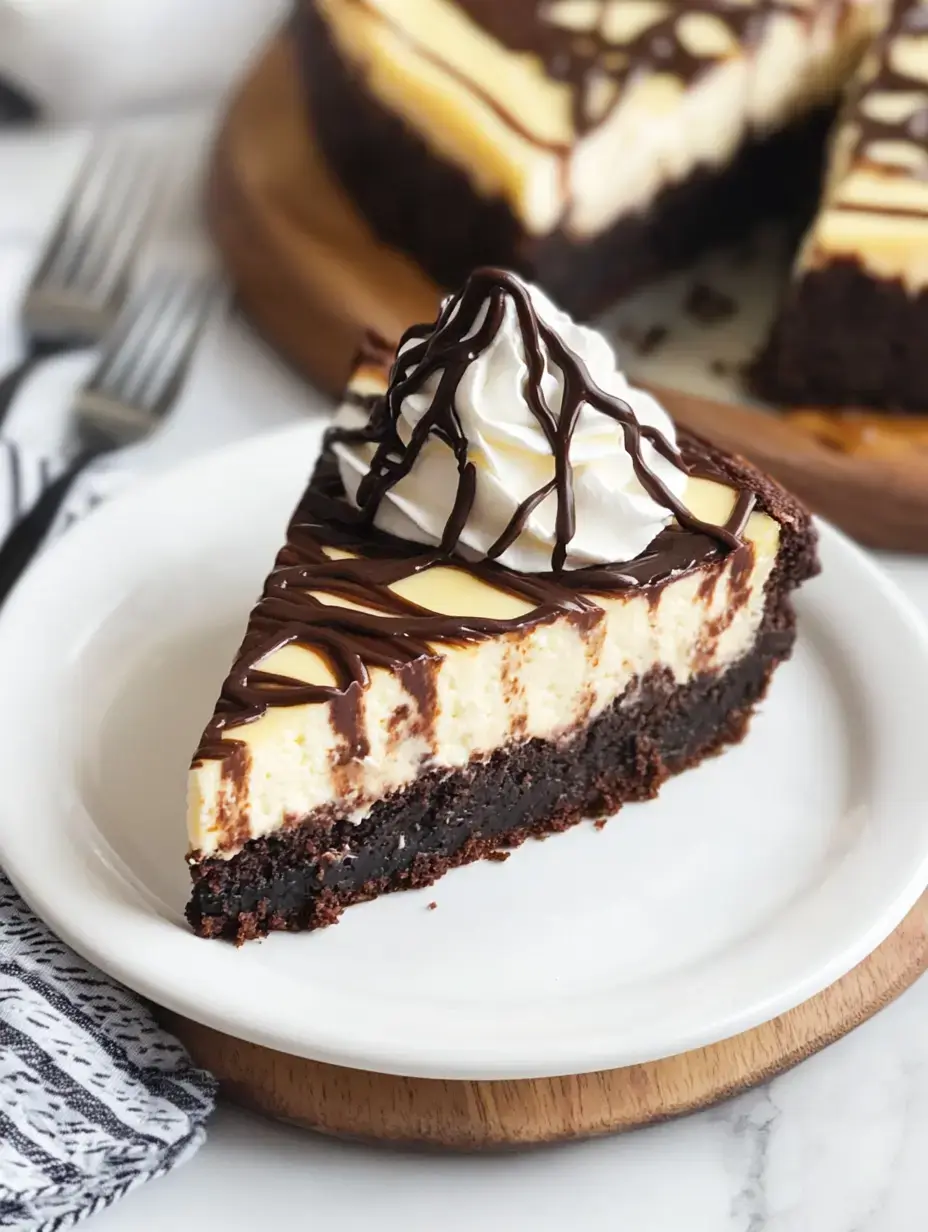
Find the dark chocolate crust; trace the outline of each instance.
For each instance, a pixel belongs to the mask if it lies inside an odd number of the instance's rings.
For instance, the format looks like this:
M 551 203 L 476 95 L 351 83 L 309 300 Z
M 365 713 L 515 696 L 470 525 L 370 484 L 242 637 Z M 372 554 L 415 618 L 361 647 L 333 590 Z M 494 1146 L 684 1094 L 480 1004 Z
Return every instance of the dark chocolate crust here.
M 612 227 L 588 241 L 575 240 L 559 229 L 541 238 L 526 235 L 504 201 L 479 195 L 464 172 L 437 157 L 414 132 L 371 97 L 363 82 L 341 58 L 312 0 L 301 0 L 294 23 L 314 131 L 331 167 L 380 238 L 413 257 L 442 287 L 458 286 L 472 269 L 485 264 L 506 265 L 541 285 L 572 315 L 589 318 L 635 288 L 682 267 L 713 246 L 741 236 L 764 217 L 796 216 L 798 225 L 810 216 L 818 193 L 825 138 L 833 112 L 819 111 L 760 141 L 748 141 L 725 168 L 699 168 L 686 179 L 659 192 L 644 212 L 620 218 Z
M 925 413 L 928 409 L 928 292 L 911 295 L 899 281 L 880 280 L 848 258 L 804 274 L 790 291 L 768 341 L 749 374 L 755 392 L 771 402 L 792 405 L 847 407 L 858 406 L 897 412 Z

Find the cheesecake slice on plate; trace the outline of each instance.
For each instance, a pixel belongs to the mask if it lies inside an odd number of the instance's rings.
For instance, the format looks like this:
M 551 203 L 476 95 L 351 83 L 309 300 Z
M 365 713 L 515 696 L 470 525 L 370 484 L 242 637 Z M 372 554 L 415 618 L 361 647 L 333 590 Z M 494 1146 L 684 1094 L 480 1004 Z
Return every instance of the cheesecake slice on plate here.
M 380 359 L 362 355 L 193 760 L 189 788 L 190 923 L 200 935 L 245 941 L 274 929 L 310 929 L 333 923 L 345 907 L 395 889 L 428 885 L 451 868 L 655 795 L 665 778 L 740 740 L 776 666 L 789 655 L 796 631 L 790 593 L 816 570 L 815 533 L 808 514 L 770 478 L 677 429 L 653 397 L 627 383 L 605 338 L 559 312 L 543 294 L 502 270 L 480 269 L 444 303 L 437 321 L 407 331 L 389 374 Z

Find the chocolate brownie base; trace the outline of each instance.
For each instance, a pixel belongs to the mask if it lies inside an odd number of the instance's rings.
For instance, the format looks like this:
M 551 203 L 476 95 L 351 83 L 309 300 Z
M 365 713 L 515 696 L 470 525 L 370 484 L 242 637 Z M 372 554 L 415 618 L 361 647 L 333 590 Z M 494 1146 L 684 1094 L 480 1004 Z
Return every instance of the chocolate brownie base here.
M 770 338 L 748 376 L 758 395 L 772 402 L 793 405 L 841 407 L 861 406 L 896 412 L 928 413 L 928 291 L 911 295 L 900 282 L 874 278 L 850 258 L 804 274 L 789 293 Z
M 450 869 L 577 823 L 585 816 L 612 812 L 624 803 L 654 797 L 663 780 L 744 737 L 754 704 L 763 695 L 774 667 L 790 650 L 794 632 L 791 623 L 768 631 L 752 653 L 723 675 L 706 675 L 679 689 L 668 674 L 654 672 L 638 683 L 633 704 L 617 704 L 576 735 L 559 745 L 536 739 L 495 753 L 490 759 L 449 774 L 438 770 L 425 774 L 409 788 L 378 803 L 360 825 L 341 819 L 329 830 L 309 822 L 249 843 L 231 860 L 211 859 L 193 869 L 194 887 L 187 918 L 200 936 L 232 938 L 240 943 L 276 929 L 307 930 L 332 924 L 347 906 L 390 891 L 427 886 Z
M 820 111 L 763 140 L 747 142 L 727 167 L 698 169 L 686 179 L 661 191 L 643 213 L 621 218 L 607 230 L 585 242 L 559 232 L 540 238 L 526 235 L 504 201 L 477 194 L 465 173 L 440 159 L 405 123 L 381 107 L 358 76 L 341 58 L 311 0 L 306 0 L 298 6 L 294 23 L 314 131 L 330 165 L 380 238 L 413 257 L 441 286 L 459 285 L 473 268 L 486 264 L 504 265 L 541 284 L 571 315 L 588 318 L 635 288 L 684 266 L 712 246 L 733 241 L 766 216 L 796 216 L 798 228 L 810 216 L 818 195 L 825 138 L 833 112 Z

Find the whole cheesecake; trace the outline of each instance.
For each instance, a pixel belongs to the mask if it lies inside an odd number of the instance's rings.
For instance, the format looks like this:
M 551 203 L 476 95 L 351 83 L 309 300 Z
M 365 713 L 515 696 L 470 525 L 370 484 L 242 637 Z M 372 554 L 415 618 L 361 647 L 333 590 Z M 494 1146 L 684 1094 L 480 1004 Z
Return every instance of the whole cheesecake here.
M 481 268 L 443 305 L 437 321 L 407 331 L 388 374 L 383 348 L 368 349 L 359 363 L 192 762 L 189 789 L 190 923 L 201 935 L 245 941 L 275 929 L 310 929 L 333 923 L 345 907 L 388 891 L 426 885 L 453 867 L 654 795 L 663 781 L 745 735 L 751 712 L 795 640 L 792 591 L 817 569 L 814 528 L 799 504 L 754 468 L 680 432 L 653 398 L 627 384 L 604 337 L 576 323 L 509 272 Z
M 296 0 L 294 19 L 311 125 L 326 159 L 379 238 L 411 256 L 443 286 L 456 285 L 476 263 L 495 262 L 522 271 L 576 315 L 589 317 L 641 285 L 688 264 L 707 247 L 732 240 L 766 215 L 788 219 L 799 243 L 795 266 L 772 331 L 749 375 L 754 391 L 773 403 L 928 413 L 928 369 L 923 342 L 928 315 L 928 110 L 928 4 L 923 0 Z
M 878 0 L 303 0 L 295 16 L 312 126 L 328 161 L 381 238 L 413 256 L 441 285 L 454 286 L 478 263 L 502 263 L 535 280 L 575 315 L 587 316 L 649 279 L 677 268 L 713 242 L 727 240 L 762 216 L 812 207 L 820 176 L 823 139 L 834 103 L 880 18 Z

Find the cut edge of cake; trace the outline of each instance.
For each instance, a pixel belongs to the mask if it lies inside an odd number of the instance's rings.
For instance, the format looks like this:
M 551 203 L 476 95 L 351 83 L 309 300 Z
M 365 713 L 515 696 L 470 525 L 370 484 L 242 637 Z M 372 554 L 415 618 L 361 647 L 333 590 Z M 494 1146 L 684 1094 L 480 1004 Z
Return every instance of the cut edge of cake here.
M 822 202 L 799 253 L 792 280 L 768 340 L 753 367 L 751 381 L 758 394 L 773 402 L 810 407 L 866 407 L 905 413 L 928 413 L 928 60 L 928 4 L 895 0 L 889 23 L 869 51 L 849 91 L 835 134 Z

